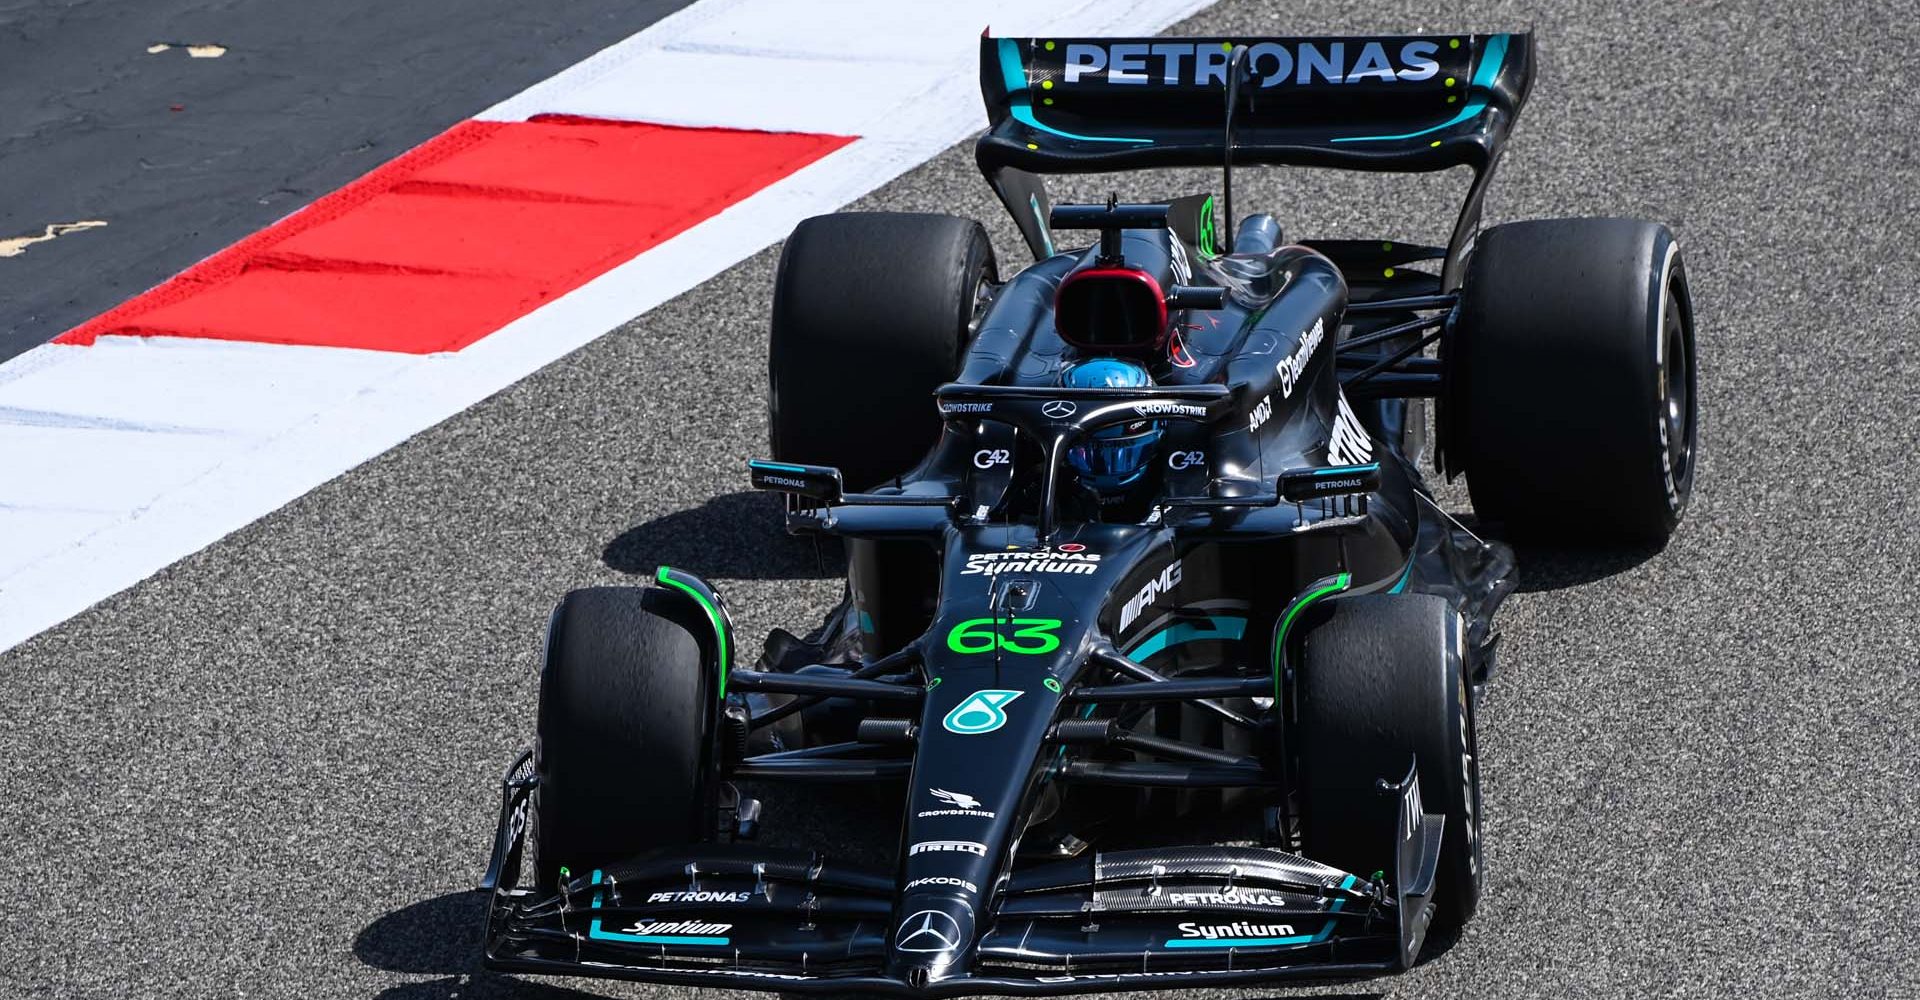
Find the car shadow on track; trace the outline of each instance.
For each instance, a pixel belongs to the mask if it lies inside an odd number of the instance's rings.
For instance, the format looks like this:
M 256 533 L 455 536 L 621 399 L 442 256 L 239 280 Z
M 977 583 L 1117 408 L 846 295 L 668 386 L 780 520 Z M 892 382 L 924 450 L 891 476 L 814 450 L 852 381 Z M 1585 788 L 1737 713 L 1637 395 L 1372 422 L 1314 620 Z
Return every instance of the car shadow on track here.
M 596 995 L 533 980 L 523 980 L 484 970 L 480 964 L 480 930 L 484 920 L 486 897 L 476 892 L 456 892 L 414 903 L 384 915 L 362 930 L 353 943 L 354 955 L 363 963 L 382 970 L 442 977 L 393 986 L 378 994 L 378 1000 L 538 1000 L 597 1000 Z
M 631 528 L 606 545 L 602 559 L 609 568 L 625 573 L 651 575 L 658 565 L 673 565 L 707 577 L 723 579 L 820 579 L 845 575 L 845 560 L 837 539 L 821 539 L 817 547 L 811 540 L 788 535 L 783 526 L 784 513 L 781 496 L 758 490 L 716 496 L 697 508 L 676 512 Z
M 1518 590 L 1522 592 L 1552 591 L 1583 585 L 1626 572 L 1658 555 L 1662 548 L 1654 546 L 1578 547 L 1514 544 Z

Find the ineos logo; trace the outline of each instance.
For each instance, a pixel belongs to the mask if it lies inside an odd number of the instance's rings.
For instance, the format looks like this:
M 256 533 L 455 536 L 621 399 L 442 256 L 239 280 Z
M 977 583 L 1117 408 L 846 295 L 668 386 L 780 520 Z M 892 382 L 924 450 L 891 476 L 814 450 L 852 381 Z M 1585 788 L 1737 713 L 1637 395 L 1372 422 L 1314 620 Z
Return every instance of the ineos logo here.
M 976 468 L 985 470 L 997 465 L 1005 465 L 1010 463 L 1010 452 L 1006 449 L 981 449 L 974 454 L 973 463 Z
M 940 953 L 954 950 L 960 944 L 961 932 L 957 920 L 945 913 L 931 909 L 914 912 L 903 921 L 896 937 L 895 946 L 898 951 L 913 953 Z
M 1077 412 L 1077 405 L 1071 401 L 1065 400 L 1053 400 L 1044 404 L 1041 409 L 1042 414 L 1050 418 L 1058 419 L 1070 416 Z
M 1168 461 L 1168 468 L 1175 470 L 1183 470 L 1200 467 L 1206 465 L 1206 455 L 1204 451 L 1195 450 L 1193 451 L 1175 451 L 1170 454 Z

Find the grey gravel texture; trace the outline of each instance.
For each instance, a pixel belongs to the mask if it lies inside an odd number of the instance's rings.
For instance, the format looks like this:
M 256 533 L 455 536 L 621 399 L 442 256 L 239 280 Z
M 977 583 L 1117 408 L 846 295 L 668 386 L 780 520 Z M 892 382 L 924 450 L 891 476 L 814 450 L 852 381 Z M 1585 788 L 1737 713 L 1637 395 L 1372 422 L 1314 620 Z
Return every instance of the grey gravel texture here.
M 1503 665 L 1481 719 L 1490 882 L 1481 914 L 1456 944 L 1406 976 L 1337 990 L 1403 996 L 1913 997 L 1920 994 L 1916 716 L 1915 503 L 1914 318 L 1905 278 L 1915 267 L 1914 12 L 1909 5 L 1730 2 L 1554 8 L 1516 4 L 1225 3 L 1181 26 L 1192 34 L 1537 29 L 1542 71 L 1489 202 L 1491 220 L 1578 214 L 1638 215 L 1671 223 L 1688 253 L 1702 354 L 1703 463 L 1688 520 L 1661 553 L 1523 552 L 1523 588 L 1502 611 Z M 666 561 L 717 579 L 746 633 L 812 624 L 839 592 L 806 545 L 777 532 L 772 502 L 744 495 L 743 461 L 764 450 L 766 311 L 775 252 L 769 251 L 0 659 L 0 825 L 8 901 L 0 910 L 0 995 L 34 997 L 539 998 L 687 993 L 580 981 L 524 982 L 477 971 L 475 880 L 491 833 L 493 781 L 531 735 L 536 653 L 544 615 L 567 587 L 627 581 Z M 1441 238 L 1464 180 L 1246 172 L 1240 204 L 1275 211 L 1295 234 Z M 1008 263 L 1017 244 L 960 147 L 888 186 L 858 207 L 953 211 L 987 220 Z M 883 801 L 828 798 L 805 808 L 777 802 L 771 820 L 818 844 L 857 844 L 886 822 Z M 1153 197 L 1215 182 L 1205 176 L 1101 179 L 1068 190 Z

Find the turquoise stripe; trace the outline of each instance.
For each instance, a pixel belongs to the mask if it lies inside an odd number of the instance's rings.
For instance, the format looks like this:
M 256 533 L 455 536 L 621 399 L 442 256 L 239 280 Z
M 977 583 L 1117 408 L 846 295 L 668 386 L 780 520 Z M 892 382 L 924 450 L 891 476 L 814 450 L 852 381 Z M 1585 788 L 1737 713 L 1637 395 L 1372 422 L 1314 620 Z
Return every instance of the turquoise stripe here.
M 651 944 L 668 944 L 710 946 L 727 946 L 731 939 L 721 936 L 628 934 L 620 932 L 604 930 L 601 919 L 595 916 L 590 923 L 588 936 L 592 939 Z M 597 910 L 601 908 L 601 895 L 596 891 L 591 903 L 591 908 Z M 602 880 L 602 872 L 596 869 L 592 874 L 592 884 L 599 885 Z
M 1312 943 L 1320 939 L 1316 936 L 1302 935 L 1285 937 L 1229 939 L 1177 939 L 1167 940 L 1164 946 L 1170 948 L 1230 948 L 1298 945 Z
M 751 468 L 796 473 L 807 473 L 807 468 L 800 466 L 756 460 L 750 460 L 748 464 Z
M 1090 136 L 1075 134 L 1051 127 L 1039 121 L 1034 115 L 1025 71 L 1020 59 L 1017 40 L 1002 37 L 998 43 L 1003 82 L 1010 96 L 1009 114 L 1017 121 L 1042 132 L 1079 141 L 1133 143 L 1152 143 L 1151 139 Z
M 1172 646 L 1194 641 L 1211 640 L 1237 640 L 1243 637 L 1247 619 L 1234 616 L 1211 616 L 1206 624 L 1183 622 L 1164 628 L 1148 637 L 1125 653 L 1129 658 L 1138 660 L 1147 658 Z
M 1395 594 L 1402 592 L 1409 582 L 1411 573 L 1414 563 L 1414 557 L 1410 556 L 1407 566 L 1399 579 L 1386 593 Z
M 1490 89 L 1503 63 L 1508 45 L 1508 35 L 1503 34 L 1490 37 L 1471 83 L 1472 92 L 1481 93 Z M 1484 97 L 1480 96 L 1469 101 L 1456 116 L 1449 120 L 1425 129 L 1403 134 L 1332 138 L 1333 143 L 1401 140 L 1415 138 L 1448 128 L 1476 117 L 1487 107 Z

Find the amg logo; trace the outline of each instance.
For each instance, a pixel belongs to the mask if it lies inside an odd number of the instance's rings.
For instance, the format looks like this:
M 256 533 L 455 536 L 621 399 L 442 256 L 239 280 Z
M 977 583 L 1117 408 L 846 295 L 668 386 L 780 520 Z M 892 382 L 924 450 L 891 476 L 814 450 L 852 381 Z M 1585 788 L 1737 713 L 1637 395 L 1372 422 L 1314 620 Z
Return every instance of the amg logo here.
M 1119 629 L 1124 631 L 1149 607 L 1158 599 L 1180 583 L 1182 578 L 1182 560 L 1175 560 L 1162 570 L 1158 576 L 1149 580 L 1136 595 L 1124 605 L 1120 616 Z
M 1248 69 L 1262 88 L 1316 83 L 1349 84 L 1370 81 L 1390 83 L 1425 81 L 1437 75 L 1439 42 L 1395 39 L 1390 41 L 1342 42 L 1255 43 L 1248 51 Z M 1224 86 L 1230 53 L 1217 42 L 1170 41 L 1094 44 L 1073 42 L 1066 47 L 1064 81 L 1071 85 L 1089 78 L 1116 85 L 1183 84 L 1194 86 Z

